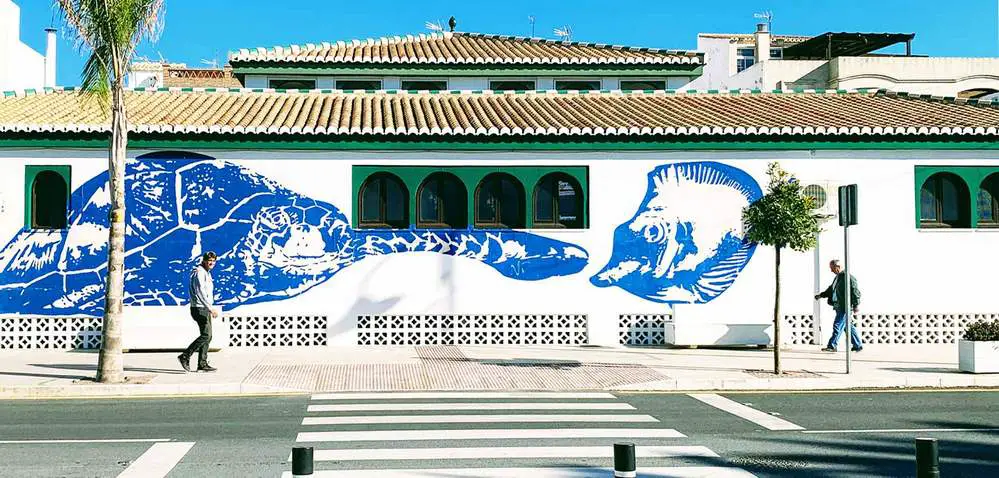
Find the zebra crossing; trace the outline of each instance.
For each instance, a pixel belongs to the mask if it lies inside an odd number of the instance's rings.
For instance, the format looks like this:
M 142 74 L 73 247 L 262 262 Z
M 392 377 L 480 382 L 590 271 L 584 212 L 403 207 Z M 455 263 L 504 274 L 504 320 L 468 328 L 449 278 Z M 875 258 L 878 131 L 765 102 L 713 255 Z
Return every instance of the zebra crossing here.
M 572 478 L 613 476 L 613 442 L 635 442 L 640 476 L 671 477 L 753 477 L 743 469 L 727 466 L 722 458 L 707 447 L 687 443 L 687 436 L 607 392 L 389 392 L 316 394 L 311 397 L 295 445 L 314 447 L 315 477 L 367 477 L 400 478 L 461 477 L 511 478 L 515 477 Z M 291 472 L 284 472 L 283 477 L 291 478 Z

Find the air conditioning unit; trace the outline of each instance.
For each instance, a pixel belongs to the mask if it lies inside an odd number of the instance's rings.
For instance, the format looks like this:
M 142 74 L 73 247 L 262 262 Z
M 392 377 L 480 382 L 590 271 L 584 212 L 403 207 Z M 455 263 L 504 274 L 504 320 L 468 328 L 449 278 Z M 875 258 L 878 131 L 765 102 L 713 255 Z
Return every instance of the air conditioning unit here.
M 805 185 L 803 191 L 805 195 L 812 197 L 815 202 L 816 207 L 815 212 L 827 220 L 834 219 L 838 216 L 838 188 L 841 184 L 840 183 L 826 180 L 820 180 L 816 181 L 802 181 Z

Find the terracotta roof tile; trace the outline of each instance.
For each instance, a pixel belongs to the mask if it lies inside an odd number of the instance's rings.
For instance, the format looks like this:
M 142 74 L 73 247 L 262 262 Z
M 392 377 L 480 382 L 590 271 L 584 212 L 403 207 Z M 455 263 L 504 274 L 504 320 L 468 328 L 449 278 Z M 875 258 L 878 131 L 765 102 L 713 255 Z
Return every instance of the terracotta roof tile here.
M 136 90 L 126 92 L 131 130 L 141 132 L 256 134 L 280 134 L 284 133 L 342 135 L 375 134 L 400 135 L 737 135 L 828 135 L 851 134 L 894 135 L 976 135 L 999 136 L 999 102 L 921 97 L 883 92 L 732 92 L 719 94 L 680 92 L 577 92 L 473 93 L 465 92 L 423 93 L 386 91 L 376 92 L 240 90 Z M 97 103 L 70 89 L 0 96 L 0 139 L 22 132 L 85 132 L 108 131 L 108 116 Z
M 703 63 L 703 53 L 610 45 L 580 42 L 565 42 L 546 39 L 458 32 L 444 32 L 402 37 L 385 37 L 375 40 L 358 41 L 282 46 L 270 48 L 242 49 L 229 55 L 230 63 L 263 62 L 285 63 L 290 62 L 312 63 L 439 64 L 687 64 L 698 65 Z

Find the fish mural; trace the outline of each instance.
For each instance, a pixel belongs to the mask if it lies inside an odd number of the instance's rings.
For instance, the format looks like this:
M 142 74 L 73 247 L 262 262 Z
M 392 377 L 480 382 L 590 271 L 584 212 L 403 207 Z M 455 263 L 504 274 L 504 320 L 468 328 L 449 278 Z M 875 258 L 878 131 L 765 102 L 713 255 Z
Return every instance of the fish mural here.
M 589 280 L 598 287 L 615 286 L 646 300 L 662 303 L 705 303 L 717 297 L 733 284 L 754 253 L 755 244 L 745 240 L 741 217 L 742 209 L 761 197 L 763 193 L 758 183 L 749 175 L 738 168 L 715 162 L 686 162 L 659 166 L 649 173 L 646 196 L 632 219 L 615 229 L 612 254 L 608 264 Z
M 506 230 L 354 230 L 336 206 L 298 194 L 255 172 L 226 161 L 190 154 L 178 159 L 164 155 L 126 160 L 125 305 L 183 305 L 188 303 L 187 280 L 202 251 L 213 250 L 220 256 L 213 273 L 217 303 L 226 311 L 247 304 L 281 300 L 300 295 L 333 277 L 337 272 L 368 257 L 407 252 L 430 252 L 476 260 L 513 279 L 532 281 L 578 273 L 587 265 L 588 253 L 578 246 L 526 232 Z M 109 203 L 107 172 L 91 179 L 74 192 L 66 231 L 20 231 L 0 252 L 0 313 L 88 315 L 97 316 L 103 314 Z

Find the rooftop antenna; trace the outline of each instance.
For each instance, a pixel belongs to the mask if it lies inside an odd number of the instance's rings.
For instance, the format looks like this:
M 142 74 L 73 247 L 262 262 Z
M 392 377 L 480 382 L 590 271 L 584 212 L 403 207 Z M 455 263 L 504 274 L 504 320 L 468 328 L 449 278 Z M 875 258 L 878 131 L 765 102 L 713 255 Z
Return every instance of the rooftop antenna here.
M 536 19 L 534 15 L 529 15 L 528 18 L 529 22 L 531 26 L 531 32 L 530 36 L 532 39 L 535 35 L 535 23 Z
M 218 61 L 214 58 L 210 59 L 212 60 L 204 59 L 199 60 L 202 64 L 209 65 L 214 69 L 218 69 Z
M 562 39 L 562 41 L 567 42 L 571 41 L 572 30 L 571 26 L 565 25 L 560 29 L 558 28 L 554 29 L 554 34 Z
M 754 18 L 765 20 L 768 28 L 768 32 L 773 33 L 772 25 L 772 21 L 774 16 L 772 12 L 768 10 L 763 12 L 758 13 L 754 13 Z
M 436 23 L 432 22 L 425 22 L 425 28 L 433 32 L 443 32 L 444 29 L 440 20 L 438 19 Z

